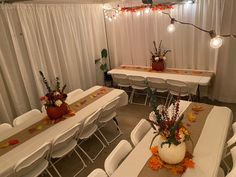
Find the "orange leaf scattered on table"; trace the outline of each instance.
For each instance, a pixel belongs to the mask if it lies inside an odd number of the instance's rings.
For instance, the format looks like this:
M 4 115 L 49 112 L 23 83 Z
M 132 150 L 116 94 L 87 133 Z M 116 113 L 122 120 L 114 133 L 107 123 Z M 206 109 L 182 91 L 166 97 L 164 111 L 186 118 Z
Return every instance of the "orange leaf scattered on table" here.
M 14 145 L 19 143 L 19 140 L 15 139 L 10 140 L 8 141 L 9 145 Z

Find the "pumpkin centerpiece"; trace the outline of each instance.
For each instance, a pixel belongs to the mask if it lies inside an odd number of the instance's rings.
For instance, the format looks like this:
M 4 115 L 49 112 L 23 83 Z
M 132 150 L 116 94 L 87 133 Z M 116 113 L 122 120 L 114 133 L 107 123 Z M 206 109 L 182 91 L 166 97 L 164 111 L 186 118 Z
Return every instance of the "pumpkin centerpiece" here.
M 153 97 L 151 95 L 151 102 L 153 110 L 150 114 L 148 120 L 156 131 L 150 146 L 151 147 L 156 137 L 159 137 L 159 141 L 157 143 L 158 152 L 160 159 L 164 162 L 168 164 L 177 164 L 181 162 L 185 157 L 186 152 L 186 148 L 185 141 L 190 140 L 190 134 L 186 127 L 184 126 L 182 122 L 184 115 L 179 115 L 179 99 L 176 100 L 173 104 L 171 110 L 162 105 L 157 106 L 155 101 L 153 101 Z
M 65 101 L 67 97 L 67 95 L 64 91 L 66 87 L 66 85 L 64 85 L 61 89 L 60 82 L 60 81 L 58 77 L 56 77 L 56 86 L 54 90 L 53 91 L 49 85 L 47 80 L 41 70 L 39 72 L 42 78 L 48 92 L 46 95 L 41 97 L 40 99 L 43 104 L 45 107 L 48 117 L 52 120 L 60 119 L 62 116 L 68 113 L 68 106 L 66 102 Z

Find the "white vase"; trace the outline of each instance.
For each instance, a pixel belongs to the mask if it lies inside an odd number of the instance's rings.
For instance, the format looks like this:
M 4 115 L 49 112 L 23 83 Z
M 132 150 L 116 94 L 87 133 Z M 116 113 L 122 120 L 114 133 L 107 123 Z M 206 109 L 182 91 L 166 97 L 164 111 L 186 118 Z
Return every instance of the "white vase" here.
M 186 146 L 185 142 L 183 142 L 176 146 L 177 145 L 171 144 L 169 147 L 169 144 L 163 144 L 161 147 L 162 142 L 164 142 L 164 140 L 161 140 L 161 137 L 160 140 L 158 144 L 158 152 L 161 159 L 162 160 L 168 164 L 175 164 L 179 163 L 184 159 L 186 151 Z

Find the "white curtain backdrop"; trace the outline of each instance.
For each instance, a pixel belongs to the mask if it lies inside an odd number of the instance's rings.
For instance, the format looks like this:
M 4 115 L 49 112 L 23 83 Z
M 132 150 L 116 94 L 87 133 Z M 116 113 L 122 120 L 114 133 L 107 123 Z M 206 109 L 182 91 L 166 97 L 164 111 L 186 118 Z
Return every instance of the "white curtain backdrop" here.
M 36 4 L 16 4 L 14 5 L 2 5 L 0 9 L 0 30 L 1 32 L 0 37 L 1 41 L 0 48 L 0 90 L 0 122 L 11 122 L 13 118 L 31 109 L 41 107 L 39 100 L 40 96 L 44 95 L 45 91 L 44 86 L 39 75 L 39 70 L 42 70 L 47 78 L 52 82 L 57 75 L 61 80 L 62 84 L 67 83 L 67 92 L 77 88 L 86 89 L 96 84 L 95 59 L 100 57 L 100 51 L 106 47 L 106 39 L 105 35 L 103 14 L 101 5 L 91 4 Z
M 176 31 L 171 34 L 166 31 L 167 27 L 170 22 L 169 17 L 156 11 L 148 14 L 142 12 L 140 16 L 137 16 L 136 13 L 122 14 L 115 20 L 110 23 L 108 19 L 106 22 L 107 27 L 112 67 L 115 67 L 122 64 L 128 64 L 150 66 L 150 57 L 151 59 L 150 51 L 154 51 L 153 44 L 154 39 L 159 45 L 160 40 L 162 40 L 164 48 L 170 49 L 173 51 L 167 54 L 167 67 L 196 69 L 215 70 L 216 66 L 217 50 L 210 48 L 209 44 L 210 38 L 209 34 L 200 31 L 190 26 L 184 25 L 176 24 Z M 173 11 L 165 11 L 170 13 L 176 19 L 195 24 L 205 29 L 214 29 L 219 33 L 220 25 L 220 10 L 221 0 L 197 0 L 194 4 L 176 5 Z
M 216 77 L 214 87 L 214 97 L 218 100 L 225 102 L 234 103 L 236 103 L 236 49 L 236 39 L 234 38 L 224 38 L 224 42 L 222 46 L 219 51 L 219 54 L 217 66 Z M 226 0 L 225 2 L 221 28 L 221 34 L 236 34 L 236 1 L 234 0 Z

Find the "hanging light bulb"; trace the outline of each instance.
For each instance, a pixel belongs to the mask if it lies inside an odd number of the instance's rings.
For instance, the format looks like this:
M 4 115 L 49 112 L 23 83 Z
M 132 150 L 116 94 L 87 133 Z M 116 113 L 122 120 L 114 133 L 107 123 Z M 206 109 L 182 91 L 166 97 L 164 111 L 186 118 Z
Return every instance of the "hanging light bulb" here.
M 175 19 L 173 17 L 171 20 L 171 24 L 168 25 L 167 30 L 167 31 L 171 33 L 175 31 L 175 27 L 174 23 Z
M 141 14 L 140 10 L 139 12 L 138 10 L 136 13 L 137 16 L 140 16 Z
M 110 17 L 108 18 L 111 23 L 112 19 L 112 18 Z
M 220 48 L 222 46 L 223 40 L 220 36 L 216 36 L 210 40 L 210 46 L 213 48 Z
M 171 33 L 175 31 L 175 25 L 173 24 L 169 24 L 167 28 L 167 31 Z
M 150 12 L 150 8 L 148 7 L 143 11 L 147 14 Z

